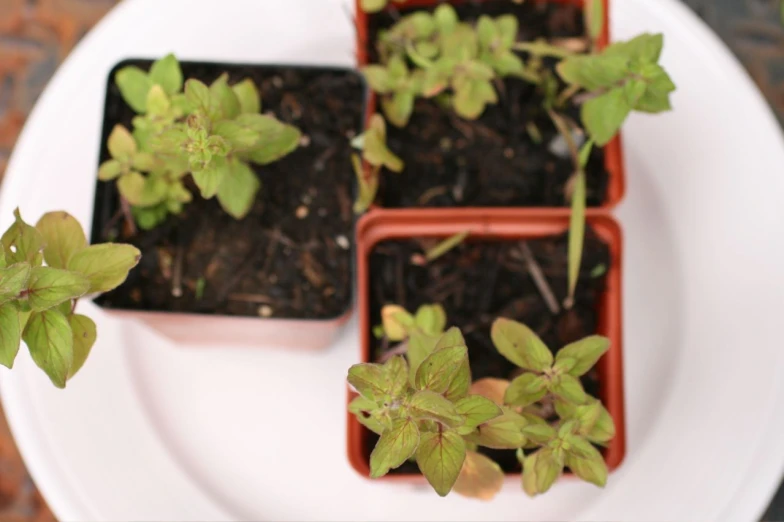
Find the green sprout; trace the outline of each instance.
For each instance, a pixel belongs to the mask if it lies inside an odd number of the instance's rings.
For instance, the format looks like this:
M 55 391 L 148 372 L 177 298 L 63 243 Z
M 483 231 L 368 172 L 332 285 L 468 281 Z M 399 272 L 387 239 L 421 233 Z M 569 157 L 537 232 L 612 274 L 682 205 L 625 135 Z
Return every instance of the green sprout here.
M 475 26 L 460 21 L 453 7 L 443 3 L 432 13 L 418 12 L 405 16 L 395 25 L 379 35 L 378 47 L 383 63 L 370 65 L 362 69 L 372 89 L 381 95 L 381 104 L 387 118 L 394 126 L 403 127 L 408 123 L 417 97 L 431 98 L 438 97 L 446 102 L 460 116 L 467 119 L 476 119 L 483 113 L 487 105 L 497 103 L 498 97 L 494 84 L 498 79 L 512 76 L 529 77 L 526 66 L 514 49 L 518 28 L 518 20 L 509 14 L 495 19 L 487 16 L 480 17 Z M 416 66 L 412 71 L 407 62 Z
M 516 451 L 523 467 L 522 482 L 524 491 L 531 496 L 547 492 L 566 467 L 581 479 L 601 487 L 606 484 L 608 472 L 605 461 L 596 447 L 608 444 L 616 434 L 613 420 L 601 402 L 585 393 L 579 378 L 590 370 L 609 349 L 609 340 L 599 336 L 592 336 L 564 347 L 554 356 L 537 335 L 523 324 L 504 318 L 497 319 L 492 327 L 491 338 L 498 352 L 525 372 L 511 382 L 495 379 L 489 387 L 484 379 L 472 384 L 466 343 L 459 329 L 453 327 L 443 333 L 447 318 L 439 305 L 422 306 L 414 316 L 398 305 L 389 305 L 382 310 L 383 331 L 390 341 L 407 341 L 407 356 L 397 355 L 382 364 L 358 364 L 349 368 L 348 381 L 359 394 L 347 408 L 366 427 L 380 436 L 370 458 L 371 477 L 379 478 L 412 458 L 437 493 L 443 497 L 453 490 L 465 496 L 490 500 L 503 485 L 503 473 L 499 465 L 477 451 L 479 447 Z M 546 400 L 555 404 L 556 422 L 546 417 L 539 405 Z M 500 392 L 490 389 L 501 385 Z
M 356 137 L 352 142 L 353 147 L 362 151 L 362 158 L 353 154 L 352 161 L 359 189 L 354 208 L 355 213 L 360 214 L 366 211 L 374 201 L 377 193 L 379 176 L 382 168 L 386 168 L 393 172 L 400 173 L 404 167 L 403 161 L 389 150 L 386 143 L 387 130 L 385 121 L 382 116 L 375 114 L 371 117 L 367 130 L 361 135 Z
M 117 72 L 116 81 L 124 100 L 138 115 L 134 118 L 132 132 L 121 126 L 114 127 L 107 145 L 112 158 L 100 166 L 99 177 L 103 181 L 116 180 L 120 195 L 131 205 L 134 217 L 141 228 L 150 229 L 161 223 L 171 214 L 178 215 L 192 198 L 185 179 L 189 174 L 203 198 L 216 197 L 224 210 L 236 219 L 242 219 L 250 211 L 261 184 L 250 164 L 267 165 L 295 151 L 302 135 L 298 129 L 261 112 L 261 102 L 257 87 L 250 78 L 231 86 L 225 73 L 209 86 L 195 79 L 184 81 L 180 66 L 172 54 L 152 64 L 149 73 L 131 65 Z
M 14 212 L 15 222 L 0 238 L 0 329 L 4 333 L 0 338 L 0 364 L 12 369 L 22 340 L 27 344 L 33 361 L 45 372 L 55 386 L 62 389 L 85 363 L 97 336 L 95 323 L 87 316 L 75 313 L 77 302 L 83 296 L 100 294 L 114 289 L 125 281 L 130 270 L 138 264 L 141 256 L 140 251 L 130 245 L 109 243 L 89 246 L 83 230 L 76 219 L 63 211 L 46 213 L 34 227 L 25 223 L 18 209 Z
M 587 132 L 597 145 L 604 146 L 616 135 L 626 119 L 632 111 L 659 113 L 671 110 L 670 95 L 676 88 L 668 74 L 658 63 L 663 45 L 663 36 L 659 34 L 652 35 L 645 33 L 629 41 L 615 43 L 598 54 L 570 56 L 557 65 L 558 74 L 569 85 L 579 87 L 585 94 L 579 98 L 581 102 L 581 119 Z

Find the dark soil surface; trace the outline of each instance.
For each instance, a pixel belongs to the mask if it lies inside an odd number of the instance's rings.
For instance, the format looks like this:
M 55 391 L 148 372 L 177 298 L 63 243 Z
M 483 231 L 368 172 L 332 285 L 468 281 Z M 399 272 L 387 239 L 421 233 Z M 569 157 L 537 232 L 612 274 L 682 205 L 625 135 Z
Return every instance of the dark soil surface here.
M 378 201 L 383 207 L 525 206 L 567 206 L 565 187 L 574 170 L 571 157 L 555 155 L 548 146 L 559 134 L 542 106 L 543 96 L 532 84 L 520 79 L 504 79 L 499 94 L 499 104 L 489 106 L 477 121 L 463 120 L 431 100 L 419 99 L 410 123 L 403 129 L 389 128 L 388 147 L 405 161 L 406 166 L 402 174 L 382 173 Z M 469 1 L 456 6 L 462 21 L 476 20 L 481 13 L 493 16 L 513 13 L 520 22 L 519 41 L 580 37 L 584 35 L 582 11 L 574 6 L 528 1 L 518 5 L 509 0 L 494 0 L 483 2 Z M 596 147 L 586 170 L 589 206 L 599 206 L 605 201 L 609 175 L 604 166 L 604 151 Z M 380 30 L 393 24 L 399 14 L 394 11 L 370 16 L 369 49 L 372 63 L 378 61 L 374 45 Z M 541 143 L 534 142 L 527 129 L 528 124 L 534 124 L 541 134 Z M 564 112 L 579 123 L 579 108 L 570 104 Z
M 142 261 L 122 287 L 97 299 L 100 305 L 113 308 L 289 318 L 332 319 L 348 311 L 352 302 L 353 200 L 354 179 L 350 159 L 350 139 L 363 129 L 364 82 L 353 72 L 326 69 L 182 63 L 184 76 L 211 83 L 223 72 L 229 72 L 231 84 L 251 77 L 261 89 L 263 110 L 302 129 L 304 137 L 300 147 L 285 159 L 264 167 L 254 167 L 263 184 L 250 214 L 239 222 L 221 210 L 216 199 L 204 201 L 193 186 L 194 198 L 181 215 L 172 217 L 158 228 L 129 235 L 120 215 L 118 195 L 114 183 L 98 182 L 92 242 L 113 239 L 133 243 L 143 251 Z M 103 135 L 103 144 L 117 122 L 129 127 L 133 114 L 111 79 L 108 88 Z M 181 275 L 181 297 L 175 290 L 178 271 Z M 148 70 L 149 61 L 128 62 Z M 101 162 L 108 158 L 108 151 L 102 146 Z
M 379 324 L 381 308 L 387 304 L 400 304 L 411 312 L 424 304 L 441 303 L 447 313 L 448 325 L 460 327 L 467 342 L 473 380 L 489 377 L 512 379 L 519 374 L 519 369 L 498 353 L 490 339 L 491 325 L 496 318 L 504 317 L 522 322 L 538 334 L 551 350 L 556 351 L 565 345 L 597 332 L 599 301 L 603 293 L 610 256 L 608 247 L 589 229 L 587 233 L 583 262 L 574 305 L 571 310 L 553 314 L 535 285 L 521 257 L 521 242 L 467 242 L 427 266 L 418 266 L 410 262 L 412 255 L 419 254 L 433 241 L 387 241 L 378 245 L 370 259 L 371 324 Z M 567 235 L 527 241 L 530 251 L 542 270 L 558 302 L 562 304 L 567 295 Z M 509 472 L 519 471 L 520 467 L 513 451 L 482 450 Z M 601 388 L 595 368 L 582 379 L 588 394 L 598 397 Z M 380 360 L 386 351 L 394 347 L 374 337 L 372 341 L 374 361 Z M 396 473 L 419 473 L 415 463 L 405 463 Z M 368 456 L 375 445 L 377 437 L 369 432 L 367 451 Z

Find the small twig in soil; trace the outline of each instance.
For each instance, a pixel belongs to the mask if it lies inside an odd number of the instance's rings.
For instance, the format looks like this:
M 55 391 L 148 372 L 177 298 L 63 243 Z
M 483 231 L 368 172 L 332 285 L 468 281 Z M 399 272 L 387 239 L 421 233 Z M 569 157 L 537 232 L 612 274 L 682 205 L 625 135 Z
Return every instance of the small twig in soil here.
M 172 288 L 171 292 L 173 297 L 181 298 L 183 294 L 182 283 L 182 271 L 184 260 L 184 246 L 181 244 L 177 247 L 175 260 L 172 275 Z
M 275 304 L 275 300 L 265 295 L 259 294 L 231 294 L 228 296 L 228 300 L 242 302 L 258 304 Z
M 450 189 L 446 186 L 436 186 L 431 188 L 426 191 L 419 197 L 417 201 L 418 205 L 423 206 L 430 202 L 434 198 L 446 194 Z
M 548 307 L 553 315 L 559 314 L 561 310 L 558 301 L 540 267 L 529 247 L 526 242 L 520 242 L 520 250 L 522 255 L 522 259 L 526 264 L 529 273 Z

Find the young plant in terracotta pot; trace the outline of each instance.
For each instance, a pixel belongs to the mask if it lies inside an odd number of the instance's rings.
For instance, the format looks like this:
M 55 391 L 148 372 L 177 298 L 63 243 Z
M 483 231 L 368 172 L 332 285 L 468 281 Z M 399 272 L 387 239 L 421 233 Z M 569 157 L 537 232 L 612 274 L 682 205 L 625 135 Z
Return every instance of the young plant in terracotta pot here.
M 574 292 L 570 290 L 569 218 L 518 210 L 373 210 L 358 225 L 358 298 L 362 349 L 361 364 L 349 370 L 348 453 L 352 465 L 361 475 L 392 480 L 417 481 L 424 474 L 441 495 L 453 490 L 465 495 L 489 500 L 501 488 L 504 474 L 523 474 L 523 488 L 530 494 L 544 493 L 565 470 L 594 484 L 603 485 L 609 473 L 621 463 L 625 452 L 621 318 L 621 231 L 612 218 L 590 214 L 583 257 Z M 404 429 L 406 446 L 392 436 Z
M 369 114 L 378 109 L 389 122 L 388 147 L 406 166 L 397 174 L 381 175 L 369 168 L 360 177 L 377 191 L 357 208 L 366 208 L 373 202 L 382 207 L 563 207 L 571 204 L 575 178 L 568 140 L 579 147 L 590 141 L 597 145 L 589 150 L 585 166 L 586 206 L 611 208 L 621 200 L 625 186 L 620 138 L 617 131 L 631 111 L 658 113 L 669 109 L 669 94 L 676 88 L 658 62 L 663 43 L 660 35 L 644 34 L 627 42 L 609 44 L 605 0 L 517 2 L 506 0 L 471 2 L 408 1 L 404 3 L 370 2 L 358 4 L 359 64 L 376 96 L 370 100 Z
M 180 62 L 171 55 L 155 62 L 135 60 L 119 64 L 109 77 L 104 126 L 104 137 L 93 227 L 94 239 L 119 238 L 138 246 L 146 256 L 126 286 L 96 301 L 106 309 L 142 319 L 173 339 L 185 342 L 255 344 L 262 338 L 268 344 L 315 348 L 327 345 L 351 309 L 353 228 L 350 142 L 362 127 L 364 90 L 361 78 L 351 70 Z
M 34 227 L 26 223 L 17 208 L 14 222 L 0 240 L 0 364 L 12 369 L 23 339 L 33 360 L 58 388 L 65 388 L 67 382 L 82 368 L 96 340 L 97 332 L 95 323 L 87 316 L 75 313 L 79 299 L 113 290 L 125 281 L 129 273 L 140 261 L 140 251 L 131 245 L 112 243 L 89 245 L 81 226 L 75 218 L 62 211 L 46 213 Z

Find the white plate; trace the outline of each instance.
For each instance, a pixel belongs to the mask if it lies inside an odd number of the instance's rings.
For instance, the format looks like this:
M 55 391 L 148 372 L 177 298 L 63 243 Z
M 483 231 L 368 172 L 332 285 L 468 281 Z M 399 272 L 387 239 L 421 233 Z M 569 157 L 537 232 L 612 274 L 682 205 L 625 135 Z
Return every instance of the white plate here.
M 613 13 L 614 35 L 625 38 L 644 30 L 666 32 L 664 61 L 679 85 L 673 113 L 659 117 L 633 116 L 625 132 L 630 192 L 619 212 L 626 234 L 625 292 L 628 458 L 604 491 L 576 483 L 561 483 L 546 497 L 530 501 L 512 484 L 491 504 L 370 482 L 355 475 L 345 459 L 344 371 L 357 358 L 356 323 L 351 323 L 336 346 L 320 354 L 291 353 L 260 346 L 258 350 L 194 349 L 173 346 L 137 325 L 117 323 L 90 307 L 98 317 L 100 339 L 88 364 L 65 392 L 55 390 L 23 352 L 14 372 L 3 372 L 0 386 L 7 415 L 26 462 L 54 512 L 63 520 L 367 520 L 372 519 L 537 520 L 752 520 L 758 517 L 778 484 L 784 463 L 781 316 L 784 305 L 784 204 L 784 149 L 778 125 L 751 81 L 722 44 L 685 8 L 671 0 L 616 0 Z M 347 7 L 339 0 L 166 0 L 126 0 L 84 40 L 53 80 L 34 111 L 18 143 L 2 190 L 0 225 L 9 225 L 12 207 L 19 205 L 30 221 L 48 209 L 64 209 L 90 223 L 105 80 L 109 69 L 122 58 L 175 52 L 184 59 L 351 64 L 353 43 Z

